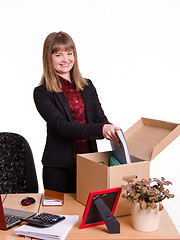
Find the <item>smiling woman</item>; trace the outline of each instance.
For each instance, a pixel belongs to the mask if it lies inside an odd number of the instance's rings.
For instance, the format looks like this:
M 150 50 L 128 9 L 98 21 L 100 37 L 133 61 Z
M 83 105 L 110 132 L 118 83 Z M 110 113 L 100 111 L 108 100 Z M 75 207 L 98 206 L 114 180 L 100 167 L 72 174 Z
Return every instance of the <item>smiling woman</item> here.
M 70 81 L 70 74 L 75 79 L 77 91 L 82 90 L 85 85 L 87 85 L 87 80 L 83 78 L 81 74 L 78 66 L 77 53 L 74 41 L 72 39 L 67 33 L 60 31 L 62 32 L 55 33 L 57 32 L 54 32 L 48 35 L 44 43 L 43 54 L 43 73 L 40 84 L 44 85 L 45 84 L 48 91 L 60 92 L 62 91 L 61 87 L 61 83 L 58 79 L 57 76 L 61 76 L 65 78 Z
M 71 50 L 67 51 L 59 51 L 56 53 L 52 54 L 52 59 L 54 67 L 58 75 L 65 78 L 69 81 L 71 82 L 70 74 L 70 70 L 71 70 L 74 64 L 74 56 L 73 51 L 69 51 Z
M 34 91 L 34 98 L 37 109 L 47 123 L 47 136 L 46 143 L 42 160 L 43 166 L 43 183 L 45 189 L 53 190 L 63 192 L 76 192 L 76 155 L 82 153 L 96 152 L 97 148 L 96 139 L 101 139 L 105 137 L 107 139 L 113 141 L 119 146 L 119 143 L 115 131 L 118 127 L 110 123 L 105 115 L 101 105 L 95 88 L 90 80 L 83 78 L 79 70 L 77 58 L 77 53 L 75 45 L 72 39 L 67 33 L 61 32 L 55 33 L 55 32 L 48 35 L 44 43 L 43 56 L 43 69 L 44 69 L 40 85 Z

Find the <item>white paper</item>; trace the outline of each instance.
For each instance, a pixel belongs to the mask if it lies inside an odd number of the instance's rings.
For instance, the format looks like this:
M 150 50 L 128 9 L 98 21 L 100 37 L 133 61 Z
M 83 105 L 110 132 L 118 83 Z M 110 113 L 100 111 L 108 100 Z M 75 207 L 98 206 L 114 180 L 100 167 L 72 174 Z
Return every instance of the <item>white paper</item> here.
M 54 240 L 52 239 L 64 240 L 71 229 L 75 223 L 79 220 L 79 216 L 77 215 L 62 215 L 66 217 L 65 218 L 64 220 L 50 227 L 42 228 L 34 227 L 27 224 L 24 225 L 19 227 L 19 228 L 14 229 L 14 233 L 17 235 L 22 235 L 26 237 L 31 237 L 46 240 Z
M 62 206 L 63 205 L 63 201 L 59 200 L 52 199 L 48 198 L 44 198 L 43 201 L 43 205 L 57 205 Z

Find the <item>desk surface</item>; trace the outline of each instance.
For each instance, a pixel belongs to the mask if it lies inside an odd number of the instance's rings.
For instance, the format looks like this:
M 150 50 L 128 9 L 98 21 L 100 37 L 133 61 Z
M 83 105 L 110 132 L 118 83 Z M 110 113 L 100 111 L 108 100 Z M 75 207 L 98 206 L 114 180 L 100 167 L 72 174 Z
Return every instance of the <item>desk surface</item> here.
M 79 220 L 74 226 L 67 236 L 65 240 L 106 240 L 126 239 L 130 240 L 139 239 L 149 239 L 147 240 L 154 239 L 180 239 L 180 236 L 173 223 L 167 213 L 165 209 L 162 211 L 161 216 L 160 228 L 158 231 L 147 233 L 139 232 L 133 229 L 131 223 L 131 216 L 126 216 L 117 218 L 120 223 L 121 234 L 109 234 L 109 233 L 105 225 L 98 226 L 84 229 L 79 229 L 85 206 L 81 204 L 75 200 L 75 194 L 65 194 L 65 201 L 64 206 L 42 206 L 42 194 L 9 194 L 7 195 L 1 195 L 3 202 L 4 207 L 14 208 L 22 210 L 32 211 L 37 212 L 47 212 L 56 214 L 67 215 L 79 215 Z M 13 230 L 15 229 L 13 228 L 7 231 L 0 230 L 0 240 L 17 240 L 26 239 L 23 237 L 14 235 Z M 36 199 L 36 203 L 30 206 L 21 206 L 20 201 L 26 196 L 31 196 Z

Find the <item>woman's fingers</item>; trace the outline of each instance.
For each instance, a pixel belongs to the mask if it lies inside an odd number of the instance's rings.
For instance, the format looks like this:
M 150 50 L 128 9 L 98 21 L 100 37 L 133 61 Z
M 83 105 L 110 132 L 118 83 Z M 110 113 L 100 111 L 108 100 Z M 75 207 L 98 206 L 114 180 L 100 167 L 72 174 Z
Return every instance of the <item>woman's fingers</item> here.
M 102 133 L 103 131 L 103 136 L 107 139 L 114 142 L 119 148 L 120 146 L 120 144 L 118 136 L 116 134 L 115 130 L 119 129 L 120 128 L 116 126 L 111 124 L 105 124 L 103 127 Z

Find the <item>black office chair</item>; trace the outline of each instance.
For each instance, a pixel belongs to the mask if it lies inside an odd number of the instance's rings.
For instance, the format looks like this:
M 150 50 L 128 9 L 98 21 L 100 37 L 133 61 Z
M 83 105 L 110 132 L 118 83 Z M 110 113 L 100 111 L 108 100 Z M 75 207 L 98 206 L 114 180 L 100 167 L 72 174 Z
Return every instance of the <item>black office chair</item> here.
M 18 134 L 14 133 L 6 132 L 2 132 L 0 135 L 0 194 L 11 193 L 38 193 L 38 184 L 36 172 L 34 162 L 33 155 L 30 147 L 28 143 L 25 138 Z

